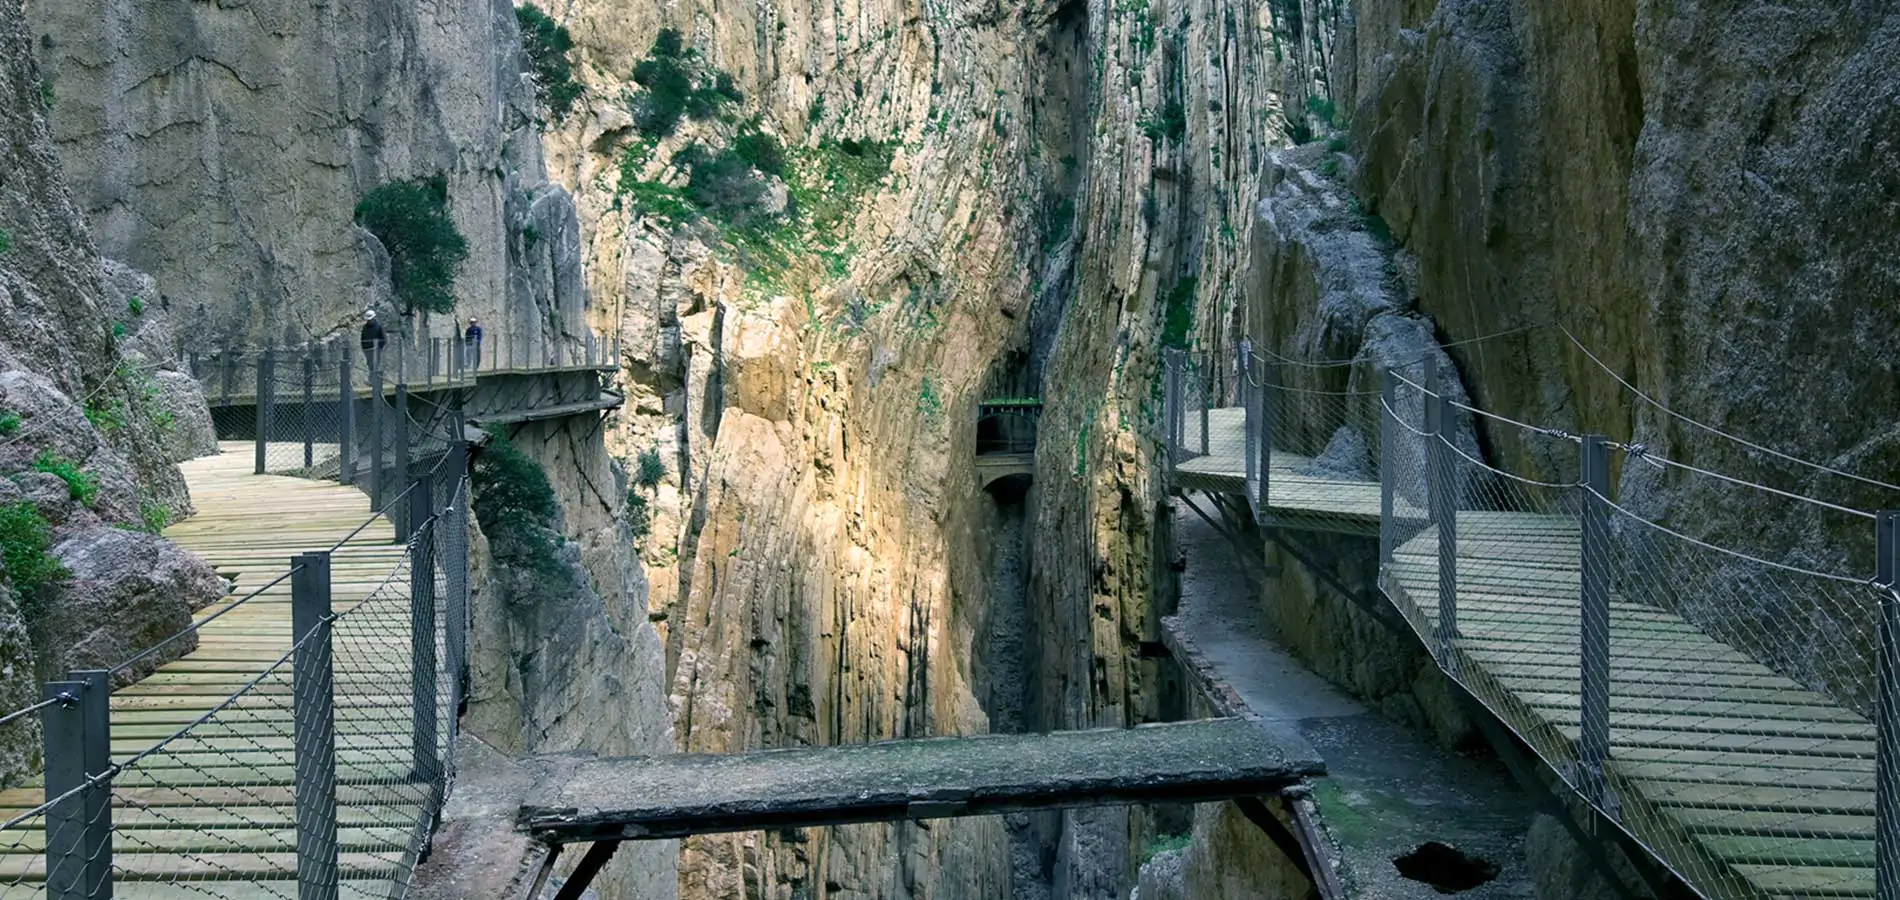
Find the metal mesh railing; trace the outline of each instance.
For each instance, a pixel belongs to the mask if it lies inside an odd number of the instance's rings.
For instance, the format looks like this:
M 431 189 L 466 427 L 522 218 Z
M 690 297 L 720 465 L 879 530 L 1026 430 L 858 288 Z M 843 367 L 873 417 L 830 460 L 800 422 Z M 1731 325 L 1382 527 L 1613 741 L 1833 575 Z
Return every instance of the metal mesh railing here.
M 1377 529 L 1379 468 L 1381 461 L 1378 388 L 1361 383 L 1349 363 L 1334 367 L 1300 367 L 1255 353 L 1244 343 L 1232 357 L 1174 351 L 1166 359 L 1166 404 L 1163 427 L 1175 488 L 1244 494 L 1260 523 L 1369 533 Z
M 391 335 L 379 348 L 365 349 L 353 337 L 282 348 L 232 348 L 210 353 L 186 353 L 190 373 L 200 382 L 222 436 L 255 427 L 254 411 L 246 416 L 264 394 L 273 394 L 283 404 L 302 391 L 302 360 L 315 360 L 314 381 L 318 392 L 336 393 L 337 366 L 348 364 L 352 391 L 361 399 L 371 392 L 372 373 L 380 374 L 385 395 L 402 385 L 418 392 L 465 386 L 484 376 L 587 370 L 611 370 L 619 367 L 620 341 L 618 334 L 589 331 L 576 335 L 511 330 L 487 332 L 478 342 L 457 337 Z
M 1637 465 L 1643 449 L 1520 423 L 1528 439 L 1550 442 L 1536 457 L 1576 473 L 1572 480 L 1547 481 L 1497 469 L 1459 443 L 1456 414 L 1487 415 L 1395 373 L 1383 401 L 1381 583 L 1446 671 L 1521 737 L 1586 800 L 1649 848 L 1668 867 L 1708 897 L 1746 897 L 1872 894 L 1877 837 L 1896 826 L 1892 818 L 1875 819 L 1877 754 L 1875 714 L 1882 670 L 1876 624 L 1880 596 L 1867 573 L 1840 572 L 1771 560 L 1701 540 L 1617 505 L 1610 477 L 1615 451 Z M 1760 488 L 1866 524 L 1873 538 L 1873 515 Z
M 410 538 L 393 553 L 373 552 L 352 533 L 329 550 L 301 555 L 287 567 L 292 593 L 280 620 L 257 610 L 287 603 L 265 589 L 225 606 L 218 616 L 248 602 L 251 616 L 204 651 L 158 672 L 159 687 L 115 696 L 113 677 L 139 660 L 46 685 L 46 699 L 0 718 L 0 728 L 41 728 L 45 768 L 39 784 L 7 790 L 0 823 L 0 897 L 102 898 L 107 897 L 401 897 L 445 795 L 466 652 L 467 485 L 464 455 L 453 452 L 392 501 L 406 507 Z

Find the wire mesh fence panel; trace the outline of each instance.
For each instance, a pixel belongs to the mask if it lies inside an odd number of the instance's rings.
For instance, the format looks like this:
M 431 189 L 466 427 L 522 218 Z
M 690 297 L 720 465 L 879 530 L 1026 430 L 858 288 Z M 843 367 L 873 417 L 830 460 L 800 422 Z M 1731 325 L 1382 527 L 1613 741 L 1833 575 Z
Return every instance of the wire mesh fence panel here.
M 1295 366 L 1263 357 L 1248 359 L 1249 484 L 1257 477 L 1260 485 L 1251 493 L 1258 506 L 1263 505 L 1272 524 L 1369 533 L 1378 527 L 1382 497 L 1379 486 L 1381 419 L 1380 384 L 1355 375 L 1354 367 Z
M 1718 896 L 1750 897 L 1779 892 L 1800 896 L 1871 893 L 1876 734 L 1873 722 L 1877 595 L 1864 576 L 1803 569 L 1704 543 L 1604 502 L 1611 601 L 1609 647 L 1612 811 L 1637 830 L 1672 867 Z
M 265 442 L 266 473 L 324 480 L 339 480 L 343 469 L 344 442 L 352 437 L 353 411 L 345 407 L 355 399 L 343 380 L 356 370 L 347 348 L 316 348 L 300 353 L 267 353 L 270 390 L 262 405 Z
M 338 816 L 372 823 L 399 838 L 361 849 L 367 861 L 406 886 L 442 795 L 451 729 L 443 726 L 453 715 L 441 624 L 448 620 L 438 604 L 446 592 L 432 551 L 420 554 L 427 568 L 416 570 L 417 546 L 432 547 L 432 537 L 426 533 L 409 543 L 410 552 L 391 576 L 364 597 L 338 603 L 334 648 L 336 673 Z

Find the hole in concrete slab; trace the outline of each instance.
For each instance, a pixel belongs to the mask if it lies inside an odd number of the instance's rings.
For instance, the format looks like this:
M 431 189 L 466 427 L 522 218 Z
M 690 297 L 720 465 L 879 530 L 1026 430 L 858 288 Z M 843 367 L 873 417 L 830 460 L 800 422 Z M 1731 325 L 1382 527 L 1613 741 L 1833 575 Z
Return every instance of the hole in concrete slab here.
M 1400 875 L 1408 879 L 1429 884 L 1440 893 L 1451 894 L 1469 890 L 1495 879 L 1501 871 L 1498 865 L 1482 858 L 1469 855 L 1449 845 L 1435 841 L 1428 841 L 1404 855 L 1394 858 L 1393 862 Z

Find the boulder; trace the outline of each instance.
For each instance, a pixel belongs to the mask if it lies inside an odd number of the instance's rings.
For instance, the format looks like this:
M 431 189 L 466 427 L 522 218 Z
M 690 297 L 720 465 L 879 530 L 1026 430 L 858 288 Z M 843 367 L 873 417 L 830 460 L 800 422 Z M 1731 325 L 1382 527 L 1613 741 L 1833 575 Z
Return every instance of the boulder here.
M 153 376 L 156 391 L 152 398 L 158 409 L 168 416 L 169 427 L 161 427 L 159 438 L 168 460 L 174 463 L 218 453 L 217 438 L 213 420 L 201 387 L 197 380 L 184 373 L 158 370 Z
M 14 436 L 0 441 L 0 473 L 12 474 L 33 471 L 36 462 L 46 455 L 69 462 L 98 481 L 98 491 L 91 504 L 92 511 L 105 521 L 123 524 L 140 523 L 140 494 L 135 472 L 124 457 L 104 441 L 82 409 L 45 376 L 21 370 L 0 372 L 0 410 L 21 417 Z
M 66 532 L 51 550 L 71 576 L 52 591 L 46 621 L 36 627 L 47 639 L 42 645 L 59 654 L 52 671 L 112 667 L 190 626 L 193 612 L 227 594 L 228 586 L 205 562 L 179 547 L 154 535 L 114 528 L 98 527 Z M 135 680 L 196 647 L 196 635 L 188 635 L 118 676 L 123 683 Z

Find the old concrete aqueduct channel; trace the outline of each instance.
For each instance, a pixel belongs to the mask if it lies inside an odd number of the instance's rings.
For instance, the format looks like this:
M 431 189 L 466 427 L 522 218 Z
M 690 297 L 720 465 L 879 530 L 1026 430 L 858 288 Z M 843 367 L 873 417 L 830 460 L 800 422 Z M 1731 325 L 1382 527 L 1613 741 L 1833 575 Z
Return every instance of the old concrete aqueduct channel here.
M 8 0 L 0 26 L 0 898 L 515 900 L 1900 900 L 1900 266 L 1900 3 L 1821 0 L 757 0 L 384 0 L 362 3 Z

